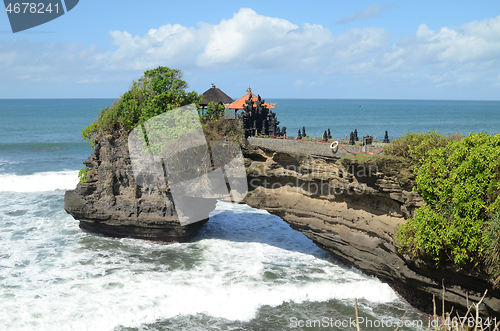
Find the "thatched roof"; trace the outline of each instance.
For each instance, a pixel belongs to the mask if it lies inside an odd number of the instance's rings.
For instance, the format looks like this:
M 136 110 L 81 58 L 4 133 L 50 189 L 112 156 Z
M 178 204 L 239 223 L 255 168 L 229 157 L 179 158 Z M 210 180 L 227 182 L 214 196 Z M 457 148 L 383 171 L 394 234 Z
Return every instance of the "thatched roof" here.
M 234 100 L 231 98 L 221 90 L 218 88 L 216 88 L 214 84 L 212 84 L 212 88 L 209 89 L 203 93 L 203 102 L 199 104 L 200 106 L 205 107 L 207 106 L 209 102 L 213 102 L 217 103 L 226 104 L 232 103 Z

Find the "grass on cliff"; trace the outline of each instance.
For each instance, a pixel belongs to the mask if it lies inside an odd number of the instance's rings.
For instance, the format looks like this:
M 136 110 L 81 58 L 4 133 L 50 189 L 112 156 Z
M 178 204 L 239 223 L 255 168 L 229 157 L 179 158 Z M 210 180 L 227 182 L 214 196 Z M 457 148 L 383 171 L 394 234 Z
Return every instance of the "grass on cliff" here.
M 407 165 L 416 176 L 416 189 L 422 196 L 426 204 L 415 211 L 415 216 L 400 227 L 395 238 L 403 251 L 421 259 L 431 261 L 437 265 L 454 264 L 471 268 L 480 267 L 489 270 L 493 281 L 498 285 L 500 278 L 500 160 L 500 134 L 472 133 L 464 137 L 458 135 L 446 136 L 434 132 L 408 134 L 395 140 L 385 151 L 389 154 L 403 157 Z

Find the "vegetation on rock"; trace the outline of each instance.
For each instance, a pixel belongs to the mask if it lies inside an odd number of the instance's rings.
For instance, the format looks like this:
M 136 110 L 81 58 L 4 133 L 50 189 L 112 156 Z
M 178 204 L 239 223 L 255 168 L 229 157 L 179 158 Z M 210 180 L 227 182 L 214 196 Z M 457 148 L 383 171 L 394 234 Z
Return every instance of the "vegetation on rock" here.
M 78 177 L 80 181 L 80 183 L 87 183 L 87 173 L 89 169 L 88 166 L 85 166 L 84 168 L 79 171 Z
M 467 265 L 476 266 L 485 262 L 491 267 L 497 281 L 500 274 L 498 268 L 500 245 L 499 237 L 500 221 L 500 134 L 472 133 L 462 138 L 458 135 L 446 136 L 432 132 L 408 134 L 396 140 L 388 149 L 387 153 L 404 157 L 416 175 L 416 188 L 427 204 L 417 210 L 413 219 L 408 219 L 406 223 L 400 227 L 396 238 L 401 249 L 416 256 L 433 260 L 436 264 L 454 263 L 458 265 Z
M 137 127 L 154 117 L 177 108 L 194 104 L 196 108 L 203 99 L 203 95 L 199 95 L 195 92 L 185 92 L 188 85 L 182 78 L 182 74 L 180 70 L 160 66 L 155 69 L 145 71 L 143 76 L 133 83 L 129 91 L 125 93 L 112 105 L 101 110 L 98 119 L 84 129 L 81 133 L 82 137 L 95 149 L 97 138 L 104 136 L 112 138 L 125 137 Z M 242 133 L 242 129 L 239 121 L 227 118 L 224 106 L 210 101 L 206 110 L 198 109 L 198 113 L 206 140 L 227 140 L 240 144 Z M 169 141 L 182 141 L 182 137 L 189 134 L 199 126 L 199 121 L 191 116 L 186 116 L 175 114 L 168 119 L 170 124 L 166 125 L 161 121 L 148 121 L 149 134 L 169 137 Z M 149 144 L 148 136 L 144 134 L 148 147 L 155 153 L 159 153 L 162 144 Z M 86 167 L 79 172 L 80 183 L 86 183 Z M 142 132 L 145 132 L 145 126 L 142 126 Z
M 439 147 L 446 147 L 449 141 L 462 139 L 462 136 L 458 134 L 448 135 L 440 134 L 435 131 L 434 132 L 422 133 L 423 132 L 413 133 L 408 133 L 404 136 L 394 139 L 392 143 L 386 147 L 385 154 L 393 155 L 402 157 L 406 164 L 411 170 L 415 170 L 415 166 L 418 165 L 420 160 L 426 156 L 432 150 Z
M 187 105 L 201 102 L 202 96 L 194 92 L 185 92 L 188 85 L 182 78 L 182 72 L 179 70 L 161 66 L 155 69 L 145 71 L 143 76 L 137 81 L 134 81 L 130 90 L 123 94 L 112 106 L 102 109 L 98 119 L 88 126 L 82 132 L 82 137 L 94 147 L 96 136 L 100 134 L 108 134 L 113 135 L 119 132 L 128 132 L 140 124 L 155 116 L 170 110 Z
M 112 135 L 128 133 L 137 126 L 156 116 L 173 109 L 192 104 L 198 105 L 203 99 L 203 95 L 199 95 L 195 92 L 185 92 L 188 85 L 182 78 L 182 74 L 180 70 L 160 66 L 155 69 L 145 71 L 143 76 L 136 82 L 134 81 L 130 90 L 123 94 L 111 107 L 107 107 L 101 110 L 98 119 L 84 129 L 80 135 L 94 147 L 95 139 L 98 135 Z M 198 109 L 199 116 L 206 135 L 223 140 L 233 140 L 239 143 L 241 130 L 235 122 L 226 118 L 226 111 L 223 105 L 210 102 L 205 111 Z M 216 131 L 209 131 L 212 127 Z

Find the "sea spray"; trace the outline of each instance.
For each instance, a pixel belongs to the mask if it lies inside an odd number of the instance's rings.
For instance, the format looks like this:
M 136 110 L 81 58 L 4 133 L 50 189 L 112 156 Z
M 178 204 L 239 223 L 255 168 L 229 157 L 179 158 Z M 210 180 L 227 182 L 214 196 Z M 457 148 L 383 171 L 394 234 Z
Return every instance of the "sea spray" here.
M 255 210 L 245 205 L 233 205 L 221 203 L 197 238 L 190 243 L 167 245 L 127 238 L 117 239 L 82 232 L 75 221 L 62 211 L 63 191 L 40 193 L 0 193 L 6 204 L 0 205 L 0 277 L 2 281 L 0 287 L 0 325 L 9 330 L 112 330 L 119 326 L 139 328 L 143 325 L 173 324 L 175 329 L 182 329 L 183 316 L 209 316 L 215 324 L 258 323 L 263 307 L 275 310 L 278 315 L 291 315 L 290 304 L 308 312 L 317 303 L 323 302 L 343 310 L 350 310 L 355 297 L 361 299 L 361 308 L 373 318 L 387 318 L 387 306 L 400 307 L 388 317 L 395 319 L 408 308 L 390 288 L 376 279 L 332 263 L 327 253 L 321 250 L 303 235 L 293 230 L 279 218 L 260 210 Z
M 9 173 L 0 174 L 0 192 L 44 192 L 58 190 L 65 190 L 74 189 L 78 182 L 78 171 L 57 171 L 55 172 L 42 172 L 29 175 L 20 175 Z

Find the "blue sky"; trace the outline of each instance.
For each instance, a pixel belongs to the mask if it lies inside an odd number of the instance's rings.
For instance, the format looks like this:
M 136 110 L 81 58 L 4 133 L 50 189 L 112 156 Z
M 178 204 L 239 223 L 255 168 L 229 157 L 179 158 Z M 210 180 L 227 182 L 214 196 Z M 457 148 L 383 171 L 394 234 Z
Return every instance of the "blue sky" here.
M 12 34 L 6 12 L 0 16 L 0 98 L 79 98 L 120 97 L 145 70 L 161 65 L 181 69 L 191 89 L 203 94 L 214 83 L 233 98 L 241 97 L 249 86 L 265 98 L 424 99 L 475 100 L 500 100 L 500 1 L 394 1 L 390 2 L 364 1 L 195 1 L 105 1 L 81 0 L 74 9 L 57 19 L 26 31 Z

